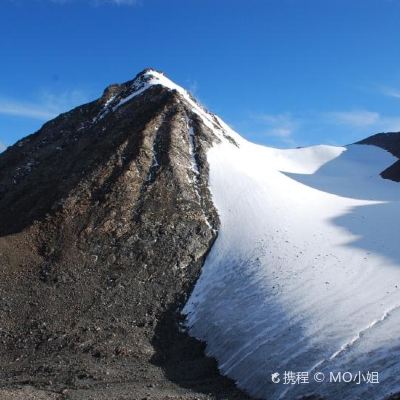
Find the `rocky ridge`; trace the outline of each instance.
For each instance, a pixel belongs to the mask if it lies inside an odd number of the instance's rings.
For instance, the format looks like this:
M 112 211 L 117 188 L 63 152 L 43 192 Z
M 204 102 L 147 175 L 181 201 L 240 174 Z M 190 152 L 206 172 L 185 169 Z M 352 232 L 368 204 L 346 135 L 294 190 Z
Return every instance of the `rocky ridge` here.
M 219 375 L 214 360 L 204 356 L 202 344 L 189 337 L 181 327 L 180 310 L 199 275 L 204 258 L 216 237 L 219 221 L 208 190 L 208 169 L 206 151 L 215 141 L 230 140 L 217 118 L 203 109 L 188 93 L 177 87 L 162 74 L 153 70 L 145 70 L 128 83 L 108 86 L 100 99 L 78 107 L 45 124 L 39 131 L 21 140 L 0 155 L 0 339 L 3 350 L 0 354 L 0 398 L 64 399 L 142 399 L 247 398 L 228 380 Z
M 388 151 L 396 157 L 400 159 L 400 132 L 392 132 L 388 133 L 379 133 L 375 135 L 369 137 L 356 143 L 360 144 L 365 144 L 374 145 L 382 148 Z M 400 182 L 400 160 L 399 160 L 382 172 L 381 176 L 386 179 L 390 179 L 397 182 Z

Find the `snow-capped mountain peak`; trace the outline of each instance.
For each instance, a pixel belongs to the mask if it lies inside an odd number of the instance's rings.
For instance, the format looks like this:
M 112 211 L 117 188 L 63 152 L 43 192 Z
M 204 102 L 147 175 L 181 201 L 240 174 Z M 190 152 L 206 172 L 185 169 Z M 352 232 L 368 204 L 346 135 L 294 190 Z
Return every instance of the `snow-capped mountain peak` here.
M 103 97 L 103 108 L 94 120 L 96 122 L 101 119 L 110 112 L 115 112 L 122 106 L 141 95 L 146 93 L 149 89 L 160 86 L 169 91 L 175 91 L 181 100 L 188 106 L 191 111 L 199 116 L 206 127 L 210 129 L 219 140 L 229 140 L 237 145 L 245 141 L 240 135 L 233 130 L 220 118 L 206 109 L 200 102 L 193 97 L 191 93 L 168 78 L 164 73 L 152 68 L 147 68 L 141 72 L 132 80 L 118 87 L 113 85 L 107 89 Z
M 181 321 L 175 310 L 184 308 L 189 333 L 207 343 L 207 354 L 216 358 L 220 371 L 237 382 L 238 386 L 255 397 L 270 400 L 291 400 L 311 393 L 323 395 L 327 400 L 366 398 L 380 400 L 399 389 L 400 349 L 400 249 L 398 245 L 400 214 L 399 164 L 400 135 L 378 135 L 357 144 L 341 147 L 322 145 L 293 149 L 279 149 L 253 144 L 240 136 L 163 73 L 148 68 L 128 82 L 109 86 L 100 99 L 62 114 L 0 155 L 0 291 L 7 302 L 2 314 L 3 344 L 9 357 L 0 360 L 0 371 L 15 371 L 15 382 L 20 382 L 20 370 L 28 382 L 57 380 L 57 387 L 68 387 L 70 370 L 88 371 L 100 382 L 147 382 L 157 376 L 167 379 L 171 355 L 174 378 L 184 372 L 184 384 L 207 393 L 204 381 L 216 379 L 217 369 L 204 370 L 204 355 L 192 339 L 177 331 Z M 380 372 L 380 385 L 317 384 L 286 386 L 270 380 L 285 371 L 326 374 L 337 371 Z M 232 387 L 226 398 L 244 398 Z M 49 375 L 41 366 L 50 364 Z M 153 362 L 160 362 L 161 373 Z

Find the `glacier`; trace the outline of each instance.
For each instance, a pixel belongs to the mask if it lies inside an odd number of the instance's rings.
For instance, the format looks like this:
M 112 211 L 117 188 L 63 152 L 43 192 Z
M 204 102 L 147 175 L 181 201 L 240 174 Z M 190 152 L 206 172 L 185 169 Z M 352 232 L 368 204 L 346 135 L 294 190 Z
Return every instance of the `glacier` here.
M 309 394 L 319 394 L 328 399 L 382 399 L 400 388 L 400 340 L 398 333 L 400 322 L 400 247 L 398 241 L 400 230 L 400 189 L 397 183 L 382 179 L 378 174 L 397 160 L 391 154 L 377 147 L 368 145 L 322 146 L 283 150 L 265 147 L 248 142 L 223 123 L 226 133 L 234 137 L 237 145 L 223 139 L 208 151 L 210 170 L 210 188 L 221 222 L 218 237 L 207 258 L 200 277 L 184 309 L 190 334 L 206 343 L 206 353 L 216 358 L 221 372 L 235 380 L 238 386 L 257 398 L 273 400 L 300 398 Z M 314 382 L 312 378 L 318 372 L 328 378 L 330 373 L 338 371 L 356 373 L 379 372 L 379 383 Z M 272 374 L 279 373 L 282 378 L 285 371 L 308 372 L 309 384 L 287 384 L 271 382 Z

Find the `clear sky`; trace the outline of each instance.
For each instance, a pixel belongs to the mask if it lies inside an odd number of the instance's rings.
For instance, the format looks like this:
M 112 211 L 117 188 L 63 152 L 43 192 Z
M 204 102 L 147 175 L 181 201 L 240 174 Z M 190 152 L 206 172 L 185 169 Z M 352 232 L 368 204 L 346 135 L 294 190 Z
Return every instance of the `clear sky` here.
M 128 80 L 144 68 L 150 66 L 164 71 L 170 78 L 193 92 L 207 108 L 218 114 L 244 136 L 257 142 L 280 147 L 308 145 L 317 143 L 348 144 L 375 132 L 400 130 L 400 0 L 0 0 L 0 142 L 7 145 L 36 130 L 49 118 L 84 102 L 97 98 L 108 84 Z

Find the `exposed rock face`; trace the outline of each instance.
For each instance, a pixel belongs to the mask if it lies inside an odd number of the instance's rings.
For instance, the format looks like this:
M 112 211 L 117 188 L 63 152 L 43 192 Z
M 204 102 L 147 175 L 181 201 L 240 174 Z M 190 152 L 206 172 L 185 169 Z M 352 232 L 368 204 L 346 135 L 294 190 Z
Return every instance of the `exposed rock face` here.
M 395 132 L 391 133 L 380 133 L 367 138 L 357 143 L 360 144 L 368 144 L 377 146 L 382 148 L 388 151 L 396 157 L 400 158 L 400 132 Z M 381 173 L 381 176 L 386 179 L 390 179 L 397 182 L 400 182 L 400 160 L 392 165 Z
M 203 398 L 245 398 L 230 381 L 219 376 L 214 361 L 204 356 L 202 345 L 179 330 L 179 311 L 198 277 L 202 263 L 216 236 L 219 220 L 207 187 L 208 173 L 206 150 L 217 138 L 178 92 L 157 84 L 145 89 L 148 70 L 126 84 L 109 86 L 100 99 L 72 110 L 47 123 L 36 133 L 22 140 L 0 155 L 0 338 L 2 349 L 0 353 L 0 383 L 9 388 L 2 395 L 12 398 L 15 385 L 29 384 L 33 387 L 51 390 L 54 397 L 77 399 L 156 398 L 196 398 L 201 393 L 210 393 Z M 45 394 L 24 387 L 21 397 L 42 398 Z

